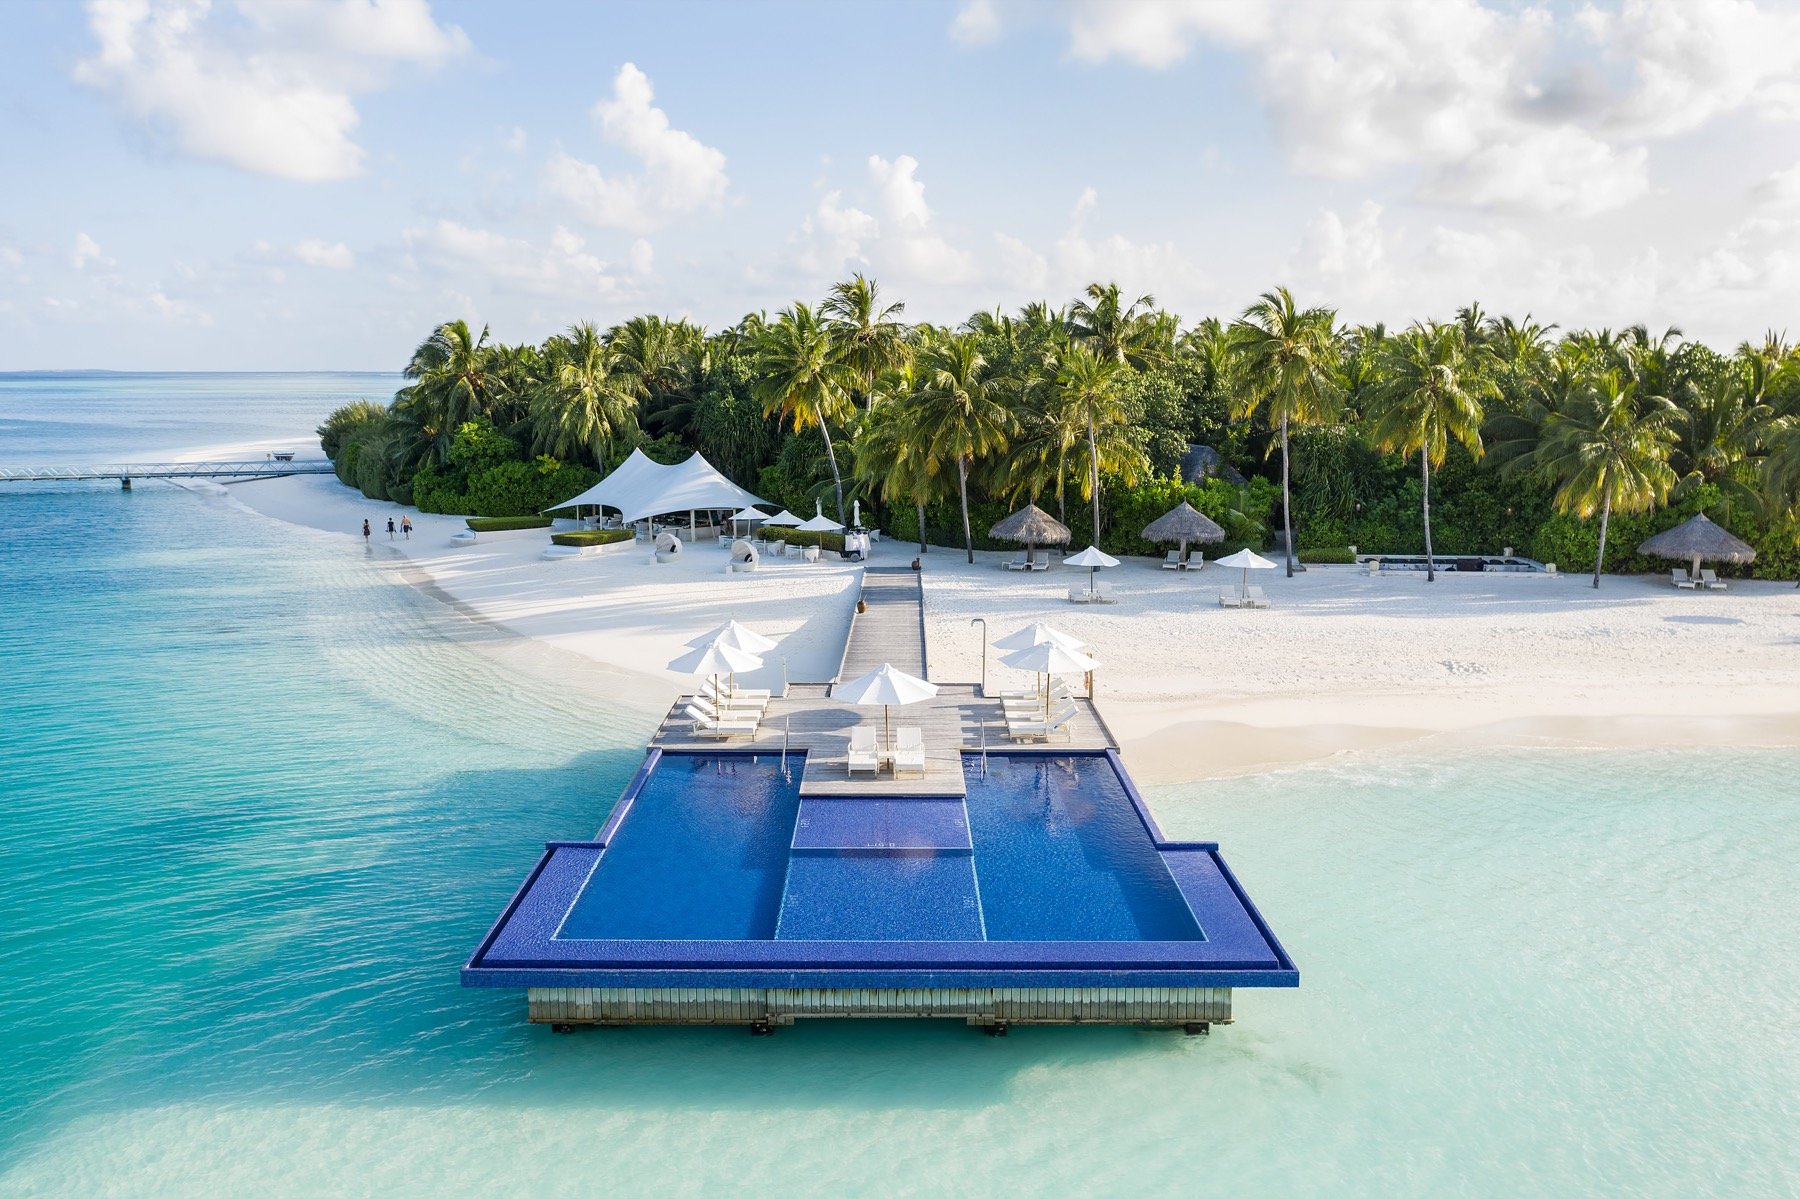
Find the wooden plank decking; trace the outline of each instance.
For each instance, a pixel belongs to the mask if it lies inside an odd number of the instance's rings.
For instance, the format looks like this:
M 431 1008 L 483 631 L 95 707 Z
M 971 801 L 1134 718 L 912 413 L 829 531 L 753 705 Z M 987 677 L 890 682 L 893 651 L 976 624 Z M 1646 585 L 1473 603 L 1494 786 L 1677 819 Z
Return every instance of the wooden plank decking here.
M 934 700 L 893 710 L 893 724 L 920 727 L 928 755 L 925 776 L 847 775 L 846 762 L 850 729 L 864 725 L 881 730 L 882 709 L 851 706 L 831 699 L 829 684 L 798 684 L 770 702 L 756 737 L 722 740 L 695 736 L 678 700 L 650 744 L 675 751 L 753 747 L 760 751 L 806 754 L 800 792 L 804 796 L 960 796 L 965 793 L 961 754 L 982 749 L 1035 752 L 1091 751 L 1117 747 L 1090 700 L 1078 698 L 1068 740 L 1013 743 L 1008 739 L 1001 702 L 979 698 L 971 684 L 942 684 Z M 862 594 L 869 610 L 854 617 L 837 680 L 853 679 L 887 661 L 905 672 L 927 676 L 920 576 L 911 570 L 870 570 L 865 573 Z

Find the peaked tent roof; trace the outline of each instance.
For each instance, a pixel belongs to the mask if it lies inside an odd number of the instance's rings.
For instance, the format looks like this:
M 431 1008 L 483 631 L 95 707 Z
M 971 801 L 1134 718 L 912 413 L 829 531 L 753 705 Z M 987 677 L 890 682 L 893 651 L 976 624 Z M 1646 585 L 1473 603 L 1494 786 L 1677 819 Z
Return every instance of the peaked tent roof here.
M 732 483 L 698 453 L 675 465 L 659 464 L 635 449 L 627 459 L 593 487 L 545 511 L 559 511 L 576 507 L 604 507 L 618 510 L 626 523 L 665 513 L 693 510 L 735 510 L 767 502 Z

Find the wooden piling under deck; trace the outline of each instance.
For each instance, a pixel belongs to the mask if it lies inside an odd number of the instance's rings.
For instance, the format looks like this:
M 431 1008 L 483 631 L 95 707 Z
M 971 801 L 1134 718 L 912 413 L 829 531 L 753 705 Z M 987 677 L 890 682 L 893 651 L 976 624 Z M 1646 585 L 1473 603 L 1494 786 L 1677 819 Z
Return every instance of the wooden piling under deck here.
M 1058 1025 L 1090 1023 L 1172 1027 L 1231 1023 L 1231 987 L 1162 988 L 972 988 L 966 989 L 730 988 L 556 988 L 528 987 L 528 1019 L 535 1023 L 565 1025 L 683 1024 L 688 1025 L 788 1025 L 801 1018 L 952 1018 L 974 1025 Z

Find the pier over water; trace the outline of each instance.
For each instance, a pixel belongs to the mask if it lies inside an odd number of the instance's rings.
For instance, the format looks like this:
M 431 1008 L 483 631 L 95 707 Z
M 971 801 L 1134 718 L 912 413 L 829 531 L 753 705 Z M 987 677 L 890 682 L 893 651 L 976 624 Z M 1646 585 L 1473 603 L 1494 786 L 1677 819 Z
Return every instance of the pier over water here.
M 118 480 L 128 489 L 133 480 L 162 479 L 218 479 L 228 482 L 309 474 L 334 474 L 334 465 L 327 459 L 286 460 L 266 459 L 246 461 L 196 461 L 40 466 L 0 466 L 0 482 L 45 482 L 49 481 Z

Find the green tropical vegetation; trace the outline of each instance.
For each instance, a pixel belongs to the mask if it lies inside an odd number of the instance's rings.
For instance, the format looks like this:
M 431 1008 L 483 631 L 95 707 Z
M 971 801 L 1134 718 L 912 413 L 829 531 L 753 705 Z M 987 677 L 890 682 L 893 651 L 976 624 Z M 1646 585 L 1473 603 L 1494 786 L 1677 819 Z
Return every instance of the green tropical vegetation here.
M 606 328 L 581 322 L 537 345 L 506 345 L 458 320 L 434 329 L 405 364 L 405 383 L 387 404 L 359 400 L 330 414 L 318 434 L 341 479 L 372 497 L 478 517 L 532 517 L 586 488 L 635 449 L 666 463 L 698 450 L 736 482 L 795 512 L 824 507 L 845 520 L 854 500 L 893 537 L 965 550 L 1003 548 L 985 530 L 1019 505 L 1035 501 L 1070 526 L 1077 545 L 1093 542 L 1112 553 L 1158 553 L 1138 532 L 1184 498 L 1228 531 L 1223 547 L 1279 548 L 1289 565 L 1348 560 L 1353 551 L 1457 557 L 1513 548 L 1534 558 L 1606 572 L 1657 569 L 1633 553 L 1641 539 L 1701 511 L 1757 547 L 1757 576 L 1800 576 L 1800 350 L 1775 333 L 1723 353 L 1671 330 L 1572 330 L 1485 312 L 1477 305 L 1394 332 L 1381 325 L 1344 326 L 1330 307 L 1304 305 L 1282 287 L 1261 295 L 1236 318 L 1193 323 L 1101 282 L 1066 304 L 978 312 L 956 327 L 903 322 L 904 306 L 858 275 L 825 295 L 712 332 L 687 321 L 643 315 Z

